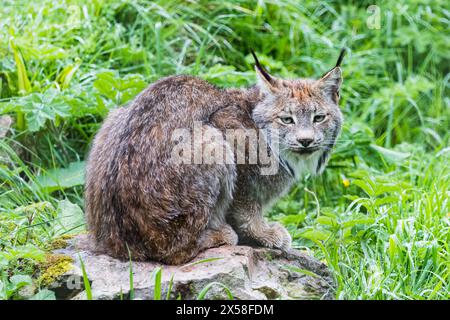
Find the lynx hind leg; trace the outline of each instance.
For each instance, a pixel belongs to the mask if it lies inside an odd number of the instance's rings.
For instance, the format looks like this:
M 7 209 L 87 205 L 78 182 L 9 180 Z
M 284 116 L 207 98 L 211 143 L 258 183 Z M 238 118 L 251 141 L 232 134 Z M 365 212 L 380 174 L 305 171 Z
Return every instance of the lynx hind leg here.
M 210 218 L 207 229 L 203 233 L 199 239 L 199 244 L 200 251 L 223 245 L 236 245 L 238 241 L 238 237 L 236 233 L 230 225 L 226 223 L 226 214 L 232 202 L 234 188 L 237 176 L 237 169 L 234 160 L 234 156 L 233 149 L 223 137 L 222 133 L 217 129 L 211 126 L 205 126 L 204 133 L 208 138 L 203 143 L 203 159 L 221 173 L 220 190 L 217 200 L 212 209 Z
M 195 166 L 202 176 L 201 186 L 207 186 L 207 191 L 205 190 L 208 194 L 216 194 L 215 199 L 209 203 L 209 208 L 204 208 L 208 213 L 208 221 L 199 232 L 197 236 L 190 235 L 191 240 L 188 245 L 180 246 L 174 245 L 174 250 L 170 254 L 166 256 L 163 262 L 175 265 L 183 264 L 188 262 L 194 258 L 198 253 L 207 249 L 224 245 L 236 245 L 238 241 L 238 236 L 231 226 L 226 223 L 225 215 L 232 201 L 234 186 L 236 182 L 237 171 L 234 162 L 234 156 L 231 148 L 226 141 L 219 139 L 216 140 L 203 142 L 203 153 L 213 152 L 213 157 L 207 158 L 206 162 L 195 165 Z M 217 134 L 222 134 L 216 129 L 207 125 L 208 130 L 216 131 Z M 214 158 L 214 151 L 220 150 L 218 158 Z M 206 144 L 208 147 L 205 151 Z
M 219 229 L 208 229 L 204 230 L 200 237 L 196 240 L 196 244 L 178 251 L 166 258 L 161 262 L 171 265 L 178 265 L 187 263 L 193 259 L 201 252 L 210 248 L 213 248 L 225 245 L 236 245 L 238 242 L 238 236 L 229 224 L 225 224 Z

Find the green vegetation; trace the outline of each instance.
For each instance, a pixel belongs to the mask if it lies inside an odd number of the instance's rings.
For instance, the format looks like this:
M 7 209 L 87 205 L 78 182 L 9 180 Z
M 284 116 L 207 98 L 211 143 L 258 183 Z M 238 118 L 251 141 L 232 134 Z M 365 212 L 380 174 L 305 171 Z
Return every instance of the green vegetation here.
M 337 279 L 337 299 L 450 299 L 450 176 L 449 155 L 450 101 L 448 97 L 450 54 L 448 1 L 444 0 L 376 1 L 379 7 L 369 7 L 374 1 L 248 0 L 221 1 L 73 0 L 4 1 L 0 9 L 0 111 L 3 127 L 8 127 L 9 116 L 14 120 L 9 130 L 0 130 L 0 299 L 22 299 L 21 290 L 40 276 L 38 265 L 46 262 L 46 251 L 54 240 L 83 230 L 83 180 L 84 160 L 91 141 L 108 111 L 129 101 L 149 83 L 167 75 L 183 73 L 196 75 L 222 86 L 246 86 L 255 81 L 249 49 L 254 49 L 271 72 L 284 77 L 318 77 L 333 65 L 342 46 L 350 49 L 343 65 L 344 81 L 341 104 L 346 123 L 329 166 L 322 177 L 305 177 L 270 213 L 270 217 L 285 224 L 293 235 L 295 247 L 308 251 L 328 265 Z M 42 289 L 33 299 L 53 298 L 50 291 Z M 377 29 L 377 12 L 381 23 Z

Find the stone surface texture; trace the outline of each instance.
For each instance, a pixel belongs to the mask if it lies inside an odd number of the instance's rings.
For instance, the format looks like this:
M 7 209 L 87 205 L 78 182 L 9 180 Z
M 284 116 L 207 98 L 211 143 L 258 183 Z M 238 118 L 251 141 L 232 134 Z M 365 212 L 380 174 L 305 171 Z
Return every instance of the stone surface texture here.
M 170 286 L 170 299 L 197 299 L 199 294 L 208 284 L 213 283 L 204 298 L 209 299 L 228 299 L 228 295 L 221 284 L 230 289 L 234 299 L 332 299 L 334 295 L 334 284 L 326 265 L 304 253 L 294 250 L 283 252 L 279 250 L 241 246 L 224 246 L 217 248 L 213 248 L 201 253 L 190 263 L 180 266 L 171 266 L 153 262 L 132 262 L 134 299 L 153 299 L 155 283 L 154 270 L 161 267 L 161 296 L 165 299 Z M 80 258 L 82 259 L 91 288 L 93 299 L 130 299 L 130 262 L 118 260 L 91 250 L 88 236 L 84 234 L 71 239 L 67 247 L 54 252 L 73 257 L 72 268 L 49 285 L 50 290 L 54 290 L 58 299 L 86 299 Z

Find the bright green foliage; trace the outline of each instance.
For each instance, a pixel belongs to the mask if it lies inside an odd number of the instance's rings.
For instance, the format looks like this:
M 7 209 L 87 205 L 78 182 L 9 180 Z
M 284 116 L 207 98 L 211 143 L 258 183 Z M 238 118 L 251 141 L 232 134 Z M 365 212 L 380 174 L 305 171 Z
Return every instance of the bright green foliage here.
M 0 299 L 21 298 L 19 293 L 35 276 L 35 265 L 43 259 L 46 246 L 57 237 L 82 230 L 84 161 L 92 139 L 109 110 L 127 103 L 150 82 L 171 74 L 194 74 L 223 87 L 252 85 L 255 80 L 250 49 L 254 50 L 271 73 L 284 77 L 318 77 L 332 67 L 340 49 L 346 45 L 350 51 L 343 63 L 342 109 L 345 116 L 345 124 L 329 166 L 321 177 L 306 177 L 268 213 L 270 218 L 285 223 L 293 236 L 295 246 L 308 251 L 329 265 L 338 285 L 336 297 L 342 299 L 450 299 L 450 205 L 449 130 L 450 125 L 449 72 L 450 43 L 448 39 L 449 17 L 447 0 L 384 0 L 373 7 L 373 1 L 249 0 L 218 1 L 144 0 L 4 0 L 0 9 L 0 115 L 9 114 L 16 120 L 6 138 L 0 138 Z M 55 297 L 43 290 L 32 298 Z

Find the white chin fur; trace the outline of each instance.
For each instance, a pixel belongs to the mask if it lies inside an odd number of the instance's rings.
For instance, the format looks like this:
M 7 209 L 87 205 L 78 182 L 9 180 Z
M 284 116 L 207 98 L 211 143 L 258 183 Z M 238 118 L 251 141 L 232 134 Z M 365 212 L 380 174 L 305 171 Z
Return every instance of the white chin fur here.
M 319 159 L 323 153 L 322 149 L 311 154 L 305 155 L 301 155 L 290 152 L 286 152 L 284 156 L 291 166 L 295 173 L 296 178 L 299 178 L 307 174 L 311 174 L 314 175 L 318 174 L 317 170 L 318 164 Z

